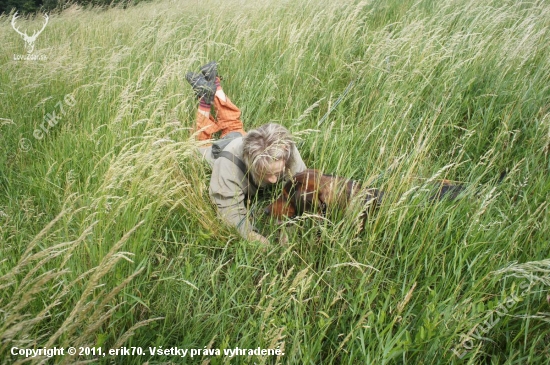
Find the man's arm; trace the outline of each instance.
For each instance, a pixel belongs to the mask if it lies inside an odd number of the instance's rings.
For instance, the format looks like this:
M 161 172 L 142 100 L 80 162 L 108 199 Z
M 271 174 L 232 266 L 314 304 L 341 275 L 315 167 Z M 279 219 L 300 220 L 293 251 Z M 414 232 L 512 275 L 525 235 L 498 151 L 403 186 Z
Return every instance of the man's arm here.
M 251 223 L 248 217 L 248 212 L 245 206 L 246 195 L 244 191 L 244 182 L 246 178 L 240 169 L 232 162 L 223 158 L 219 158 L 214 162 L 210 184 L 210 195 L 217 207 L 220 217 L 230 225 L 236 227 L 241 236 L 248 240 L 256 240 L 266 244 L 269 243 L 267 239 L 255 232 L 255 228 Z

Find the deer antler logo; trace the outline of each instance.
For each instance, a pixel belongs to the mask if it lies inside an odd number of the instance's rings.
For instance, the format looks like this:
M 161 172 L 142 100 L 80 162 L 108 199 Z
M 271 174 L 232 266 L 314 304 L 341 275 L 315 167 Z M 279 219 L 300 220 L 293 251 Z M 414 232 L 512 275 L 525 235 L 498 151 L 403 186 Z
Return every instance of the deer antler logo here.
M 44 16 L 45 22 L 42 27 L 39 31 L 34 31 L 32 35 L 32 36 L 27 35 L 26 32 L 22 32 L 17 29 L 15 22 L 18 17 L 16 12 L 13 16 L 11 23 L 12 26 L 15 31 L 22 36 L 25 42 L 25 48 L 27 52 L 29 54 L 33 52 L 34 48 L 34 44 L 38 36 L 45 28 L 48 22 L 49 18 L 47 14 L 42 15 Z

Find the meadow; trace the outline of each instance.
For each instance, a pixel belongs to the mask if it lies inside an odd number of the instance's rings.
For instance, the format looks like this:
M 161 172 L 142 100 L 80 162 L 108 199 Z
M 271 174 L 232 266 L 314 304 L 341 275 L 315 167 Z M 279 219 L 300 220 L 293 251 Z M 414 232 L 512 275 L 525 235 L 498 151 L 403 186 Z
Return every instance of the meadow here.
M 26 54 L 23 39 L 12 29 L 10 15 L 0 16 L 0 326 L 0 363 L 206 364 L 550 364 L 550 158 L 550 5 L 547 1 L 399 0 L 167 1 L 144 2 L 130 8 L 84 9 L 74 6 L 50 15 L 48 25 L 36 40 L 32 61 L 19 59 Z M 236 231 L 220 223 L 208 194 L 209 167 L 197 157 L 193 131 L 197 102 L 184 74 L 217 59 L 225 93 L 240 107 L 248 130 L 271 121 L 281 123 L 294 134 L 307 167 L 355 179 L 392 193 L 363 225 L 360 205 L 322 217 L 308 215 L 280 226 L 256 214 L 258 225 L 272 243 L 269 247 L 242 240 Z M 469 186 L 459 200 L 427 203 L 428 186 L 446 178 Z M 26 358 L 15 349 L 70 348 L 94 348 L 97 353 Z M 222 355 L 235 349 L 280 349 L 279 355 Z M 21 29 L 38 29 L 43 19 L 17 19 Z M 143 349 L 143 354 L 104 355 L 109 349 Z M 257 212 L 281 191 L 276 189 L 253 205 Z M 160 351 L 175 347 L 196 351 L 194 357 Z M 279 228 L 290 232 L 290 242 L 284 246 L 277 241 Z

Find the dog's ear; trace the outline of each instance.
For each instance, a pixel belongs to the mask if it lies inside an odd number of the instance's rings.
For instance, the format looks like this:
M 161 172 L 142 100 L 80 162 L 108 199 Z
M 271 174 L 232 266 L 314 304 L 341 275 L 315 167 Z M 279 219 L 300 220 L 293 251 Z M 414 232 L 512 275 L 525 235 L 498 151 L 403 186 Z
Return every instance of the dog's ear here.
M 287 181 L 283 187 L 282 194 L 271 204 L 264 210 L 265 214 L 269 215 L 279 220 L 285 217 L 292 218 L 296 216 L 296 209 L 293 197 L 294 193 L 294 185 L 295 183 L 293 179 Z
M 282 195 L 264 209 L 264 214 L 271 217 L 278 219 L 282 218 L 285 214 L 284 205 L 284 198 Z
M 280 197 L 267 207 L 265 208 L 264 213 L 269 216 L 278 220 L 282 220 L 284 218 L 291 218 L 296 216 L 296 210 L 293 203 L 284 198 L 284 196 L 280 196 Z
M 292 196 L 291 194 L 292 199 L 290 199 L 294 204 L 296 212 L 296 215 L 302 215 L 307 209 L 307 201 L 304 199 L 308 196 L 304 192 L 302 185 L 298 181 L 297 183 L 293 185 L 292 190 Z
M 300 215 L 307 211 L 314 212 L 319 209 L 319 203 L 318 199 L 319 172 L 316 170 L 307 170 L 294 176 L 293 193 L 293 200 L 295 203 L 297 214 Z
M 294 210 L 295 215 L 301 215 L 307 211 L 312 212 L 320 210 L 325 211 L 319 198 L 319 193 L 318 189 L 319 181 L 319 172 L 316 170 L 307 170 L 293 176 L 292 180 L 286 184 L 283 190 L 283 194 L 287 194 L 290 208 Z
M 314 212 L 320 210 L 324 212 L 323 203 L 320 199 L 319 201 L 318 192 L 316 188 L 316 185 L 308 182 L 308 184 L 301 182 L 297 182 L 295 186 L 294 194 L 295 194 L 294 200 L 296 208 L 297 214 L 300 215 L 307 211 Z

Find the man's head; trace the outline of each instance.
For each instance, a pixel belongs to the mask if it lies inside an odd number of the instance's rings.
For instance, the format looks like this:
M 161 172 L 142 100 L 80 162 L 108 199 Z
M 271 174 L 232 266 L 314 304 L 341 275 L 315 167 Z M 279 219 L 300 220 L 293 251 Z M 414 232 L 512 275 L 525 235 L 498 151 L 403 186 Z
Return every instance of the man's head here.
M 284 176 L 286 172 L 290 171 L 295 144 L 289 131 L 281 125 L 269 123 L 250 131 L 243 139 L 243 158 L 254 180 L 259 184 L 263 186 L 275 183 Z

